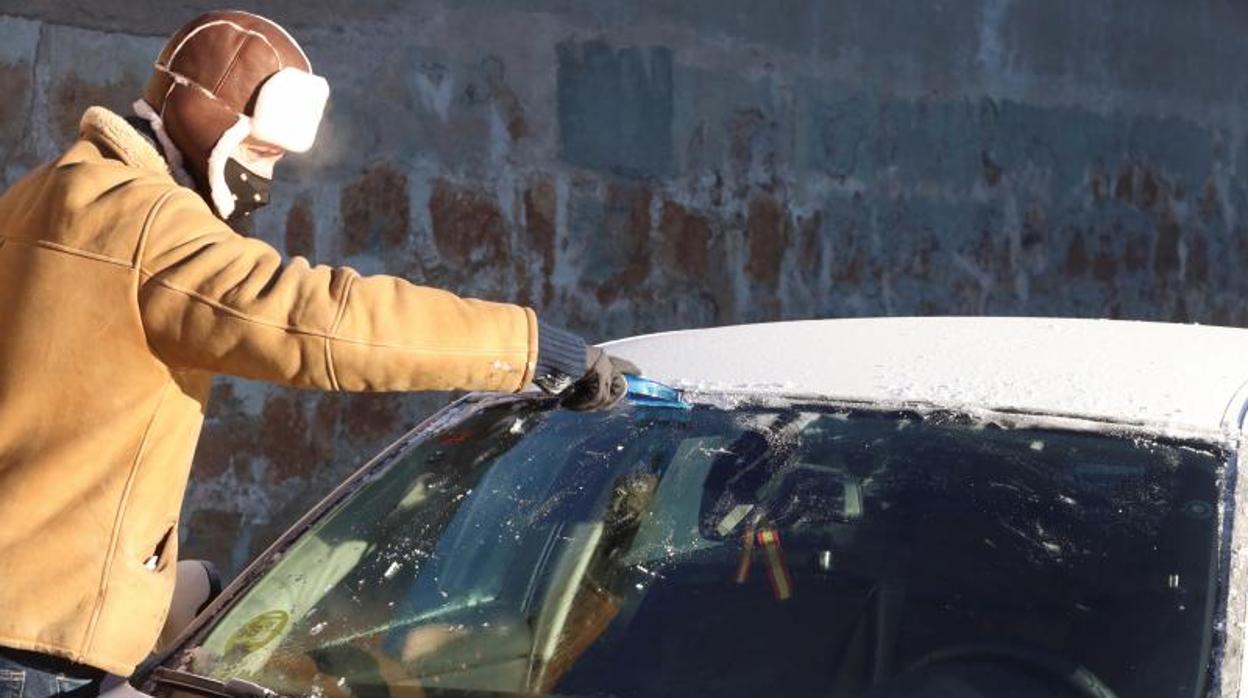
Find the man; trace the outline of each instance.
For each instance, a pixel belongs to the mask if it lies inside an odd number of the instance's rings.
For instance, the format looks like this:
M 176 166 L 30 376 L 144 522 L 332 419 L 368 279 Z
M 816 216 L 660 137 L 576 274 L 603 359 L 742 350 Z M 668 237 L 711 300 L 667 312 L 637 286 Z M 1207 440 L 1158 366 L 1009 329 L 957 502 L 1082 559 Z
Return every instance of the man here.
M 539 322 L 530 308 L 465 299 L 388 276 L 363 277 L 348 268 L 311 267 L 302 257 L 286 262 L 266 243 L 239 235 L 228 226 L 267 202 L 273 167 L 285 152 L 306 152 L 313 144 L 329 89 L 293 38 L 277 24 L 253 14 L 230 11 L 202 15 L 175 34 L 157 59 L 153 75 L 130 121 L 95 106 L 82 116 L 80 139 L 60 158 L 35 170 L 0 197 L 0 695 L 45 696 L 77 688 L 87 690 L 105 672 L 126 676 L 152 650 L 164 619 L 174 582 L 178 514 L 213 375 L 219 373 L 321 390 L 392 391 L 460 389 L 518 391 L 531 382 L 564 396 L 564 405 L 576 409 L 609 407 L 625 393 L 623 371 L 636 371 L 572 335 Z

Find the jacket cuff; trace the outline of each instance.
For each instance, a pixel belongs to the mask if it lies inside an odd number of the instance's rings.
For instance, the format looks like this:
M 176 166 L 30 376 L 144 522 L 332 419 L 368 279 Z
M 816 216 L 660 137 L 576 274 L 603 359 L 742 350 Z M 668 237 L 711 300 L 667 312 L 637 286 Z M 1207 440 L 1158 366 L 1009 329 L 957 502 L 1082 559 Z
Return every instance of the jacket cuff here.
M 534 383 L 546 390 L 559 392 L 586 373 L 588 350 L 586 342 L 578 335 L 548 324 L 538 319 L 538 352 L 535 371 Z

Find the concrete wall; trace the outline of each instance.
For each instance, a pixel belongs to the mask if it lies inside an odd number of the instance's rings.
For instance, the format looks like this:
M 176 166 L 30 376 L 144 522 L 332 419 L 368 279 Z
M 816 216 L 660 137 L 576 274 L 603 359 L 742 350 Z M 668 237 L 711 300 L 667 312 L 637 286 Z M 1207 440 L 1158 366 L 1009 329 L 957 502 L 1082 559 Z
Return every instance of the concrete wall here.
M 402 276 L 481 297 L 519 300 L 595 339 L 665 329 L 773 319 L 888 314 L 1007 314 L 1104 316 L 1247 325 L 1248 285 L 1238 265 L 1248 259 L 1245 117 L 1248 5 L 1217 0 L 1168 0 L 757 1 L 381 0 L 282 0 L 250 6 L 289 25 L 335 88 L 318 150 L 280 167 L 276 203 L 256 218 L 256 234 L 289 253 Z M 234 572 L 296 516 L 371 453 L 440 402 L 444 396 L 329 396 L 222 380 L 203 438 L 182 531 L 187 555 L 209 555 Z M 7 183 L 69 142 L 82 109 L 96 102 L 122 109 L 136 96 L 165 35 L 210 3 L 0 0 L 0 174 Z

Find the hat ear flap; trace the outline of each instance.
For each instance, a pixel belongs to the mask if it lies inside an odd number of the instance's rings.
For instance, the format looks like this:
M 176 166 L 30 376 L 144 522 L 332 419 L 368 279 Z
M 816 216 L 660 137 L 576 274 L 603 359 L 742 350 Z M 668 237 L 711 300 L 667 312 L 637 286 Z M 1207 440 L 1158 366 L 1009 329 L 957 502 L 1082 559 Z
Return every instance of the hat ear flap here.
M 210 153 L 207 163 L 207 174 L 210 200 L 219 216 L 224 220 L 229 218 L 235 209 L 235 196 L 229 189 L 225 176 L 225 163 L 251 133 L 251 119 L 244 115 L 239 115 L 235 123 L 224 132 Z
M 294 68 L 284 68 L 269 78 L 259 89 L 253 112 L 253 136 L 260 140 L 280 147 L 290 152 L 303 153 L 310 149 L 314 142 L 329 94 L 329 86 L 325 78 Z
M 237 125 L 240 117 L 226 106 L 192 85 L 176 82 L 165 98 L 161 119 L 169 138 L 182 154 L 184 168 L 194 181 L 199 190 L 213 205 L 218 215 L 224 218 L 230 214 L 221 212 L 222 205 L 232 211 L 232 200 L 227 189 L 223 199 L 212 183 L 210 161 L 226 132 Z M 224 182 L 223 173 L 219 179 Z

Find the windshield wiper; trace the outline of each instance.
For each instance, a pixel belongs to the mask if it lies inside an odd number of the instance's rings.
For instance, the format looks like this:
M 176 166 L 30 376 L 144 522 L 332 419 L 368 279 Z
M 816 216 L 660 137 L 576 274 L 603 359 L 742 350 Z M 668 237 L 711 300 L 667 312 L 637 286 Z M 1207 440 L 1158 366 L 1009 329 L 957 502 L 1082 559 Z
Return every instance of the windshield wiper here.
M 223 681 L 192 673 L 158 666 L 152 673 L 151 678 L 158 684 L 166 685 L 199 695 L 211 698 L 277 698 L 279 694 L 258 684 L 235 678 Z

